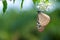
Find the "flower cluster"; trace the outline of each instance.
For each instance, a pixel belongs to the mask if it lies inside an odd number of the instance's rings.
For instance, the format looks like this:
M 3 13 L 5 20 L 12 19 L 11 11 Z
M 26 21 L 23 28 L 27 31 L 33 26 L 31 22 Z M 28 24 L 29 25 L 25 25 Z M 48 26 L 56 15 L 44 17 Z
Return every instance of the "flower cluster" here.
M 49 2 L 45 2 L 44 1 L 40 2 L 37 6 L 37 7 L 40 11 L 44 11 L 48 10 L 49 6 L 51 6 L 51 3 Z

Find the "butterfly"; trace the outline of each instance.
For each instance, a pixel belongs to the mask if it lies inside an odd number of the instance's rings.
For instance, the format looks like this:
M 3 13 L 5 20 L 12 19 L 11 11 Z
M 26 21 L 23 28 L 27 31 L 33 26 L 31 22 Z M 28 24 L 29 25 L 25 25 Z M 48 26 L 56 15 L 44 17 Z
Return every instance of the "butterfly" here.
M 45 31 L 44 30 L 46 26 L 46 24 L 47 26 L 50 21 L 50 16 L 49 16 L 46 14 L 42 12 L 39 12 L 38 10 L 38 15 L 37 24 L 37 28 L 39 32 Z

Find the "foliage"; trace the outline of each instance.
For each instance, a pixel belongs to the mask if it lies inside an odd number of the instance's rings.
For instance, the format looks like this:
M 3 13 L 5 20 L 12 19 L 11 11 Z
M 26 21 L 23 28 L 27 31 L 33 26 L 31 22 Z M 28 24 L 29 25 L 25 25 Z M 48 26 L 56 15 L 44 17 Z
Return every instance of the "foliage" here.
M 5 13 L 7 8 L 7 1 L 6 0 L 2 0 L 3 6 L 3 13 Z M 32 0 L 35 5 L 43 1 L 41 0 Z M 20 9 L 21 8 L 23 8 L 23 6 L 24 0 L 22 0 L 21 5 Z M 44 0 L 43 2 L 48 3 L 48 0 Z M 13 3 L 15 3 L 15 0 L 13 0 Z
M 3 6 L 3 13 L 5 13 L 7 8 L 7 1 L 6 0 L 2 0 Z
M 21 8 L 23 8 L 23 4 L 24 0 L 22 0 L 21 4 Z

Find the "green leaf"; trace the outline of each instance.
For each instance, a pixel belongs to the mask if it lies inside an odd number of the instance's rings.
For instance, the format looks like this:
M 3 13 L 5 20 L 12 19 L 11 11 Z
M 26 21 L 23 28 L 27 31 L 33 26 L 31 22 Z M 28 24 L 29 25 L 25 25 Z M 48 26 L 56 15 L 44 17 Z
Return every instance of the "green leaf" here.
M 46 3 L 50 0 L 45 0 L 45 4 Z
M 13 0 L 13 3 L 15 3 L 15 0 Z
M 21 4 L 21 8 L 23 8 L 23 4 L 24 0 L 22 0 Z
M 37 1 L 38 0 L 33 0 L 34 5 Z
M 48 0 L 45 0 L 46 3 Z
M 5 13 L 7 8 L 7 1 L 6 0 L 2 0 L 3 6 L 3 13 Z
M 41 0 L 37 0 L 37 1 L 39 4 Z
M 33 2 L 34 4 L 39 3 L 40 3 L 40 0 L 33 0 Z

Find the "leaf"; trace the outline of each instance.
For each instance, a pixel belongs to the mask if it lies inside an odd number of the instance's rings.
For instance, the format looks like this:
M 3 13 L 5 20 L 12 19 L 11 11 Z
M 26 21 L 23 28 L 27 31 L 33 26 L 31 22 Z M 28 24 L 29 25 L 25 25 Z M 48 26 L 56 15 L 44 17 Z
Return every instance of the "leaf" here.
M 48 0 L 45 0 L 46 3 Z
M 3 13 L 5 13 L 7 8 L 7 1 L 5 0 L 2 1 L 3 5 Z
M 15 3 L 15 0 L 13 0 L 13 3 Z
M 24 0 L 22 0 L 21 4 L 21 8 L 23 8 L 23 4 Z
M 45 0 L 46 3 L 48 0 Z
M 34 4 L 39 3 L 40 3 L 41 0 L 33 0 L 33 2 Z
M 37 0 L 37 3 L 40 3 L 41 0 Z
M 35 4 L 37 0 L 33 0 L 34 5 Z

